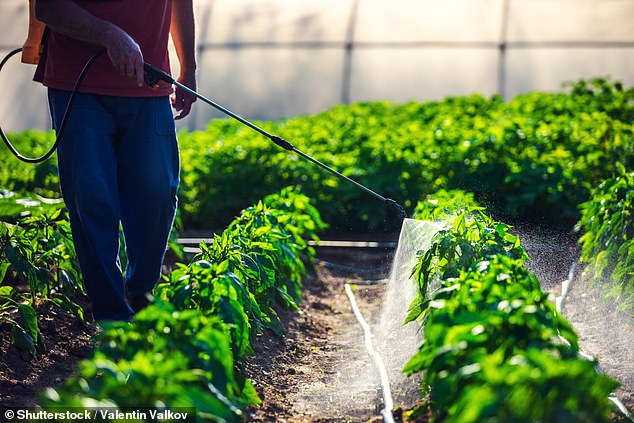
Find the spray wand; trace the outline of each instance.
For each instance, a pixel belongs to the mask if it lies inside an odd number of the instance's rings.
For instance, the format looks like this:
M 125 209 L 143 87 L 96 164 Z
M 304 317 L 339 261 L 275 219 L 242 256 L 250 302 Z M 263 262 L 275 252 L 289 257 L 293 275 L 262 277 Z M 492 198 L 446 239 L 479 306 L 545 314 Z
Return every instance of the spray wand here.
M 393 200 L 385 197 L 344 175 L 297 149 L 289 142 L 278 136 L 270 134 L 264 130 L 220 105 L 175 80 L 169 75 L 160 69 L 148 63 L 144 63 L 144 79 L 149 86 L 153 87 L 161 80 L 177 86 L 227 115 L 267 137 L 277 145 L 287 150 L 292 151 L 324 169 L 341 179 L 354 185 L 369 194 L 395 208 L 401 218 L 407 217 L 403 207 Z M 22 63 L 38 64 L 47 34 L 45 24 L 37 19 L 35 15 L 35 0 L 29 0 L 29 26 L 27 38 L 23 46 L 8 53 L 0 62 L 0 72 L 11 57 L 22 52 Z M 101 55 L 105 54 L 105 50 L 100 50 L 90 58 L 80 73 L 73 89 L 53 145 L 42 155 L 38 157 L 28 157 L 20 154 L 10 141 L 0 125 L 0 137 L 14 156 L 27 163 L 38 163 L 48 159 L 55 151 L 61 139 L 76 97 L 86 75 L 93 64 Z
M 357 187 L 394 208 L 397 212 L 400 218 L 406 218 L 407 215 L 403 207 L 394 200 L 383 196 L 328 166 L 294 147 L 291 143 L 276 135 L 271 134 L 247 120 L 177 81 L 164 71 L 148 63 L 144 63 L 145 81 L 150 87 L 154 86 L 161 80 L 177 86 L 234 119 L 258 132 L 269 139 L 277 145 L 287 150 L 292 151 L 341 179 Z M 33 158 L 20 154 L 10 141 L 0 126 L 0 136 L 9 150 L 19 159 L 28 163 L 39 163 L 49 158 L 55 151 L 61 139 L 76 97 L 85 77 L 95 60 L 105 53 L 105 50 L 100 50 L 91 57 L 82 70 L 72 92 L 58 131 L 55 142 L 49 150 L 41 156 Z M 22 51 L 27 52 L 26 47 L 19 49 L 13 50 L 0 61 L 0 71 L 11 57 Z M 37 62 L 37 57 L 32 61 Z
M 271 134 L 249 121 L 177 81 L 167 73 L 148 63 L 144 63 L 145 75 L 145 82 L 150 86 L 154 86 L 161 80 L 179 87 L 198 98 L 202 101 L 234 119 L 258 132 L 262 135 L 268 138 L 277 145 L 289 151 L 293 152 L 315 164 L 341 179 L 354 185 L 369 194 L 395 208 L 400 218 L 406 218 L 407 215 L 403 207 L 394 200 L 381 195 L 310 156 L 294 147 L 291 143 L 276 135 Z

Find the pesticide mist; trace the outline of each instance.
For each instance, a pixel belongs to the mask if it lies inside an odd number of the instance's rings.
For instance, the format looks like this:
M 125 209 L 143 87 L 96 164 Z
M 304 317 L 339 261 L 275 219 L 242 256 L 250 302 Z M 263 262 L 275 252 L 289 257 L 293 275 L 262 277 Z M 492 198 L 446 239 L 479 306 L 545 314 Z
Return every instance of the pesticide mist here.
M 409 378 L 402 372 L 403 367 L 418 349 L 422 340 L 422 334 L 415 322 L 403 325 L 410 305 L 417 294 L 417 286 L 411 275 L 417 261 L 417 252 L 429 248 L 431 239 L 443 226 L 443 222 L 422 221 L 411 219 L 405 219 L 401 230 L 389 280 L 385 292 L 380 316 L 377 327 L 373 328 L 376 346 L 382 357 L 388 373 L 395 403 L 412 395 L 419 396 L 420 383 Z
M 395 406 L 412 406 L 420 397 L 420 379 L 406 377 L 401 370 L 420 345 L 422 337 L 415 322 L 403 325 L 410 304 L 417 294 L 417 287 L 410 275 L 416 263 L 418 250 L 429 248 L 432 236 L 442 227 L 442 223 L 404 219 L 389 278 L 384 285 L 373 285 L 372 290 L 380 296 L 375 304 L 364 303 L 361 311 L 371 327 L 373 348 L 380 354 L 386 369 Z M 291 399 L 297 408 L 302 410 L 302 415 L 317 415 L 322 418 L 340 421 L 367 421 L 380 412 L 383 400 L 379 372 L 369 355 L 364 342 L 364 336 L 346 301 L 342 306 L 341 314 L 334 316 L 332 331 L 336 333 L 335 342 L 336 346 L 318 367 L 323 370 L 324 376 L 302 387 L 302 392 Z M 364 290 L 360 284 L 357 288 L 358 300 L 362 298 Z M 354 280 L 346 279 L 353 285 Z

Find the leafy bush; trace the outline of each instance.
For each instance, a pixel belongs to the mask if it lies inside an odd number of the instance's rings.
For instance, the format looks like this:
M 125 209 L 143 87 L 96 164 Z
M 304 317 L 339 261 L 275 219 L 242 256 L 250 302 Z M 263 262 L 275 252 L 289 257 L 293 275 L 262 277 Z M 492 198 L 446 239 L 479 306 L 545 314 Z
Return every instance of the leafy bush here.
M 418 262 L 412 274 L 418 285 L 418 296 L 414 301 L 408 317 L 407 322 L 417 319 L 424 319 L 429 309 L 429 293 L 432 289 L 432 283 L 458 277 L 462 271 L 467 270 L 475 262 L 499 255 L 504 255 L 514 259 L 522 260 L 529 257 L 520 242 L 519 238 L 509 233 L 510 226 L 500 222 L 495 222 L 480 210 L 476 210 L 477 218 L 468 219 L 468 212 L 463 212 L 454 218 L 453 225 L 437 232 L 432 238 L 430 248 L 424 251 L 418 256 Z
M 247 380 L 236 380 L 226 324 L 216 317 L 207 317 L 199 310 L 176 311 L 168 302 L 157 301 L 137 314 L 132 327 L 125 323 L 113 323 L 100 334 L 100 347 L 91 359 L 82 361 L 79 370 L 58 390 L 50 388 L 44 392 L 41 403 L 44 407 L 117 407 L 122 410 L 144 407 L 195 409 L 197 415 L 206 421 L 240 421 L 242 410 L 247 404 L 259 402 L 254 389 Z
M 634 172 L 626 172 L 625 167 L 620 167 L 619 175 L 603 181 L 592 193 L 591 199 L 580 206 L 582 213 L 579 226 L 584 232 L 580 239 L 582 245 L 581 260 L 590 264 L 590 269 L 595 275 L 595 280 L 601 281 L 605 287 L 607 296 L 618 299 L 622 307 L 633 307 L 634 301 Z
M 278 194 L 267 196 L 264 201 L 246 209 L 219 235 L 215 235 L 211 245 L 200 244 L 202 252 L 187 266 L 182 265 L 171 273 L 167 282 L 156 287 L 155 293 L 172 302 L 180 309 L 196 307 L 222 317 L 224 321 L 232 324 L 233 347 L 239 361 L 244 354 L 251 351 L 251 339 L 268 327 L 280 335 L 284 332 L 275 307 L 296 308 L 300 298 L 301 278 L 307 271 L 305 262 L 312 266 L 315 251 L 306 241 L 309 237 L 318 241 L 317 232 L 326 227 L 318 213 L 307 197 L 289 188 L 285 188 Z
M 45 348 L 40 337 L 35 306 L 43 301 L 48 301 L 75 315 L 84 323 L 83 309 L 72 301 L 76 294 L 83 291 L 79 267 L 71 237 L 69 224 L 64 205 L 60 201 L 31 197 L 21 197 L 7 191 L 0 193 L 0 322 L 8 322 L 12 329 L 12 343 L 33 355 Z M 28 286 L 28 292 L 22 293 L 15 289 L 19 286 Z
M 496 96 L 485 98 L 479 95 L 446 98 L 440 101 L 396 105 L 386 102 L 370 102 L 334 107 L 317 115 L 292 118 L 276 122 L 255 122 L 269 132 L 289 140 L 300 150 L 411 210 L 417 205 L 412 202 L 440 189 L 460 189 L 474 193 L 476 200 L 501 218 L 551 221 L 571 225 L 579 219 L 578 205 L 588 199 L 591 188 L 615 172 L 617 158 L 628 168 L 634 167 L 634 89 L 624 89 L 621 83 L 593 78 L 570 84 L 566 92 L 556 93 L 535 92 L 518 96 L 507 102 Z M 183 223 L 187 229 L 222 229 L 244 208 L 269 194 L 289 185 L 301 185 L 304 193 L 315 200 L 321 216 L 336 230 L 394 230 L 400 224 L 393 210 L 354 186 L 340 180 L 293 153 L 281 149 L 259 134 L 239 123 L 215 118 L 204 131 L 179 133 L 182 162 L 180 197 Z M 55 164 L 50 161 L 38 167 L 18 163 L 16 159 L 6 159 L 7 170 L 0 172 L 0 186 L 15 190 L 56 191 Z M 50 134 L 30 132 L 17 135 L 23 144 L 46 144 Z M 0 158 L 9 154 L 0 148 Z
M 243 421 L 242 409 L 260 401 L 250 381 L 241 373 L 245 356 L 253 353 L 252 345 L 255 335 L 269 328 L 281 335 L 283 328 L 276 311 L 279 307 L 296 308 L 300 297 L 301 278 L 307 270 L 303 259 L 312 257 L 314 253 L 303 238 L 317 239 L 317 233 L 324 225 L 308 198 L 292 189 L 288 188 L 246 209 L 219 235 L 215 235 L 211 245 L 200 244 L 202 252 L 188 265 L 180 264 L 155 289 L 152 304 L 136 315 L 132 323 L 118 323 L 107 326 L 99 340 L 100 347 L 91 358 L 82 362 L 79 371 L 59 389 L 46 391 L 41 404 L 51 407 L 68 407 L 109 406 L 121 409 L 144 407 L 194 408 L 200 421 Z
M 475 211 L 481 207 L 474 199 L 473 193 L 467 192 L 460 190 L 447 190 L 441 189 L 432 194 L 427 195 L 425 199 L 418 202 L 411 217 L 421 220 L 433 220 L 442 219 L 468 211 Z
M 55 153 L 52 158 L 41 163 L 35 164 L 24 163 L 16 158 L 3 146 L 0 150 L 0 158 L 2 165 L 0 169 L 0 188 L 18 193 L 21 196 L 34 194 L 49 198 L 60 198 L 58 171 Z M 25 155 L 34 157 L 43 155 L 54 142 L 54 132 L 48 131 L 27 130 L 16 134 L 9 134 L 10 140 L 18 150 Z
M 567 93 L 534 93 L 518 96 L 505 104 L 498 96 L 487 99 L 481 96 L 449 97 L 441 101 L 395 105 L 384 102 L 361 103 L 336 107 L 316 115 L 263 124 L 266 130 L 288 139 L 299 149 L 376 191 L 402 204 L 411 211 L 413 198 L 421 198 L 440 189 L 461 189 L 474 193 L 476 200 L 498 215 L 528 220 L 541 219 L 572 225 L 579 217 L 578 204 L 588 199 L 591 187 L 614 172 L 617 156 L 626 166 L 634 166 L 633 104 L 634 90 L 624 90 L 620 84 L 598 79 L 575 83 Z M 214 120 L 205 132 L 182 133 L 184 223 L 187 227 L 222 226 L 227 215 L 234 215 L 244 204 L 289 184 L 301 184 L 304 193 L 316 200 L 321 215 L 337 230 L 377 230 L 394 228 L 398 223 L 389 207 L 383 207 L 364 192 L 318 169 L 312 164 L 278 147 L 251 130 L 231 121 Z
M 413 302 L 407 321 L 418 319 L 423 322 L 424 341 L 418 351 L 403 368 L 407 374 L 423 372 L 423 382 L 430 387 L 432 409 L 437 416 L 448 422 L 511 421 L 523 422 L 546 421 L 594 422 L 607 421 L 611 407 L 608 396 L 619 384 L 594 370 L 596 363 L 578 357 L 578 337 L 571 326 L 557 311 L 541 288 L 538 279 L 523 266 L 528 257 L 518 238 L 508 233 L 509 226 L 492 220 L 479 211 L 469 217 L 465 211 L 453 220 L 453 225 L 440 231 L 433 237 L 431 247 L 421 252 L 413 274 L 419 286 L 418 298 Z

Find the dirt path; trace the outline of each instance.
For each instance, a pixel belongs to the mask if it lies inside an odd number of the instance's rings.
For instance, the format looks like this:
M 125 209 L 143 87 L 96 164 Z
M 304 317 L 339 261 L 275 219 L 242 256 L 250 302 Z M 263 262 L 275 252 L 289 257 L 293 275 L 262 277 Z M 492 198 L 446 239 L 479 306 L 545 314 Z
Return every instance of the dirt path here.
M 578 280 L 574 281 L 570 288 L 569 293 L 563 305 L 563 314 L 572 324 L 579 336 L 581 348 L 586 353 L 598 359 L 599 367 L 601 371 L 617 380 L 622 385 L 615 393 L 616 397 L 625 405 L 630 412 L 634 414 L 634 318 L 631 313 L 620 310 L 614 302 L 602 300 L 599 290 L 591 285 L 588 278 L 582 277 Z
M 617 380 L 622 385 L 615 393 L 616 397 L 626 406 L 630 413 L 634 412 L 634 318 L 631 311 L 619 310 L 617 302 L 603 300 L 600 289 L 591 283 L 591 275 L 584 273 L 584 266 L 578 264 L 573 267 L 579 257 L 579 246 L 574 235 L 557 233 L 545 228 L 523 228 L 516 229 L 531 258 L 527 265 L 538 277 L 542 285 L 542 289 L 552 295 L 552 299 L 562 295 L 562 283 L 572 275 L 567 294 L 562 302 L 562 313 L 578 334 L 581 350 L 597 359 L 601 371 Z M 628 421 L 616 413 L 613 421 Z
M 247 369 L 263 399 L 263 405 L 252 411 L 249 421 L 308 422 L 356 422 L 381 421 L 382 396 L 378 374 L 364 346 L 363 332 L 352 312 L 349 301 L 344 291 L 344 283 L 366 283 L 363 277 L 319 266 L 316 276 L 308 278 L 305 283 L 305 297 L 300 313 L 287 315 L 288 332 L 283 340 L 268 338 L 256 346 L 256 356 Z M 354 292 L 360 309 L 369 324 L 377 323 L 380 313 L 381 300 L 384 294 L 385 285 L 357 285 Z M 410 409 L 415 405 L 418 397 L 417 381 L 411 381 L 414 389 L 406 393 L 398 390 L 394 393 L 395 405 L 401 409 Z M 389 260 L 388 253 L 374 253 L 370 260 Z M 358 256 L 352 262 L 359 263 Z
M 90 356 L 93 348 L 93 337 L 96 332 L 94 326 L 83 327 L 75 317 L 47 303 L 38 305 L 37 310 L 41 335 L 46 348 L 45 352 L 33 357 L 11 345 L 11 331 L 8 324 L 2 325 L 0 329 L 0 406 L 9 407 L 31 407 L 36 405 L 38 393 L 44 388 L 58 386 L 72 374 L 79 361 Z

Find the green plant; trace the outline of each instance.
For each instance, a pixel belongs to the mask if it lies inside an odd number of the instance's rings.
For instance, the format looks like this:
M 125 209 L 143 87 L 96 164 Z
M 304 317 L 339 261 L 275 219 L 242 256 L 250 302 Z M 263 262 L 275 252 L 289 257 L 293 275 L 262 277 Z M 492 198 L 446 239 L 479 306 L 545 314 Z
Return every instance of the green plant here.
M 199 309 L 205 314 L 217 316 L 230 325 L 231 343 L 233 353 L 237 361 L 241 361 L 245 354 L 252 353 L 251 341 L 256 333 L 261 332 L 267 323 L 267 319 L 253 295 L 249 292 L 241 278 L 235 273 L 228 270 L 230 260 L 242 260 L 239 252 L 235 251 L 236 255 L 218 264 L 213 263 L 207 260 L 198 260 L 186 266 L 182 265 L 170 272 L 167 282 L 156 286 L 155 295 L 168 300 L 179 310 L 190 309 Z
M 64 206 L 60 201 L 30 197 L 19 197 L 12 193 L 4 192 L 0 199 L 0 298 L 0 321 L 7 321 L 12 326 L 12 339 L 14 344 L 34 355 L 44 348 L 39 332 L 36 308 L 41 301 L 48 301 L 77 316 L 84 323 L 83 309 L 72 300 L 82 290 L 80 274 Z M 26 288 L 26 292 L 20 292 L 15 288 Z
M 61 388 L 46 390 L 42 400 L 44 406 L 83 407 L 102 405 L 123 409 L 145 407 L 183 407 L 194 409 L 199 421 L 240 421 L 244 418 L 242 410 L 249 404 L 257 404 L 259 399 L 251 383 L 242 374 L 244 355 L 253 353 L 252 342 L 255 335 L 268 327 L 281 335 L 283 328 L 275 309 L 280 306 L 296 307 L 300 297 L 301 277 L 306 270 L 301 254 L 313 255 L 303 237 L 309 236 L 318 240 L 316 232 L 324 225 L 308 198 L 292 189 L 284 189 L 278 194 L 268 196 L 264 202 L 280 208 L 272 208 L 261 202 L 243 211 L 223 233 L 215 236 L 211 245 L 201 244 L 201 253 L 188 265 L 178 264 L 155 289 L 152 304 L 137 314 L 131 323 L 115 323 L 107 325 L 99 340 L 99 348 Z
M 419 251 L 417 264 L 412 273 L 418 285 L 418 295 L 411 307 L 406 322 L 425 318 L 428 308 L 430 293 L 430 288 L 434 279 L 441 280 L 458 277 L 461 271 L 468 269 L 473 263 L 499 254 L 521 260 L 529 258 L 518 237 L 508 232 L 511 226 L 497 222 L 487 216 L 480 210 L 476 210 L 474 216 L 465 211 L 455 217 L 451 226 L 440 230 L 433 236 L 430 248 L 424 251 Z
M 606 295 L 619 300 L 622 308 L 634 306 L 634 172 L 626 172 L 624 167 L 620 165 L 618 176 L 607 179 L 600 184 L 593 192 L 590 200 L 580 205 L 582 215 L 578 225 L 584 232 L 579 241 L 582 245 L 581 260 L 590 264 L 590 268 L 598 282 L 604 286 Z
M 258 122 L 264 129 L 290 140 L 297 148 L 401 204 L 410 212 L 415 205 L 410 199 L 419 199 L 440 189 L 460 189 L 474 193 L 475 199 L 499 218 L 545 221 L 572 226 L 579 218 L 578 204 L 589 199 L 590 189 L 615 173 L 617 159 L 628 169 L 634 167 L 634 88 L 625 89 L 621 83 L 596 78 L 568 84 L 561 93 L 533 92 L 520 95 L 505 103 L 498 95 L 488 98 L 478 95 L 445 98 L 439 101 L 393 104 L 386 102 L 369 102 L 335 106 L 316 115 L 291 118 L 276 122 Z M 391 208 L 379 203 L 365 192 L 326 173 L 291 152 L 281 149 L 249 128 L 231 120 L 214 119 L 204 131 L 179 133 L 182 162 L 180 201 L 183 223 L 186 228 L 207 230 L 225 227 L 243 209 L 269 194 L 289 185 L 301 185 L 304 193 L 315 200 L 320 214 L 335 230 L 395 230 L 398 225 Z M 50 162 L 36 168 L 6 157 L 7 167 L 0 170 L 0 186 L 20 192 L 32 191 L 45 193 L 56 189 L 54 163 Z M 16 135 L 26 146 L 44 144 L 51 134 L 30 131 Z M 0 149 L 0 159 L 9 153 Z
M 421 320 L 423 324 L 423 343 L 403 369 L 408 374 L 423 372 L 423 382 L 430 388 L 431 406 L 436 417 L 448 422 L 510 421 L 525 422 L 543 421 L 588 422 L 608 421 L 610 407 L 608 396 L 618 384 L 607 376 L 597 374 L 594 369 L 595 363 L 578 357 L 578 338 L 570 324 L 560 315 L 541 288 L 538 279 L 523 266 L 527 255 L 518 238 L 508 233 L 509 226 L 492 220 L 479 210 L 474 214 L 462 213 L 455 218 L 452 226 L 436 233 L 428 250 L 419 252 L 419 260 L 413 272 L 419 287 L 419 293 L 407 317 L 406 321 Z
M 28 352 L 32 355 L 36 355 L 37 351 L 44 348 L 38 325 L 36 312 L 33 306 L 27 298 L 10 286 L 0 286 L 0 323 L 8 323 L 11 328 L 11 335 L 12 343 L 21 349 Z
M 190 265 L 181 267 L 170 274 L 168 283 L 157 286 L 156 293 L 182 307 L 198 307 L 220 315 L 234 323 L 234 348 L 239 358 L 250 349 L 249 338 L 268 327 L 280 334 L 284 331 L 274 306 L 296 308 L 300 298 L 301 278 L 307 271 L 305 263 L 312 263 L 314 249 L 308 246 L 305 237 L 318 240 L 317 231 L 326 227 L 307 197 L 287 187 L 277 194 L 267 196 L 264 201 L 246 209 L 219 235 L 215 235 L 211 245 L 200 244 L 201 252 Z
M 241 421 L 243 408 L 248 404 L 259 402 L 256 392 L 248 380 L 236 376 L 233 367 L 233 357 L 229 343 L 228 326 L 218 318 L 205 316 L 199 309 L 176 311 L 169 303 L 158 300 L 136 315 L 133 324 L 115 323 L 106 328 L 100 336 L 100 347 L 91 358 L 82 362 L 79 370 L 58 390 L 50 388 L 44 393 L 41 404 L 48 407 L 85 407 L 98 405 L 116 407 L 123 410 L 150 407 L 187 408 L 195 410 L 200 420 L 218 422 Z
M 412 217 L 419 220 L 434 220 L 446 218 L 449 216 L 456 215 L 465 212 L 474 211 L 481 208 L 477 201 L 474 198 L 473 193 L 467 192 L 460 190 L 449 190 L 441 189 L 426 196 L 424 200 L 419 201 L 416 205 L 413 212 Z
M 20 195 L 33 194 L 48 198 L 60 198 L 59 182 L 56 155 L 55 153 L 51 159 L 37 164 L 26 163 L 19 160 L 6 148 L 0 148 L 0 159 L 2 163 L 0 170 L 0 188 L 14 192 Z M 19 133 L 8 134 L 11 141 L 18 150 L 28 156 L 35 157 L 44 154 L 54 142 L 55 136 L 53 131 L 26 130 Z

